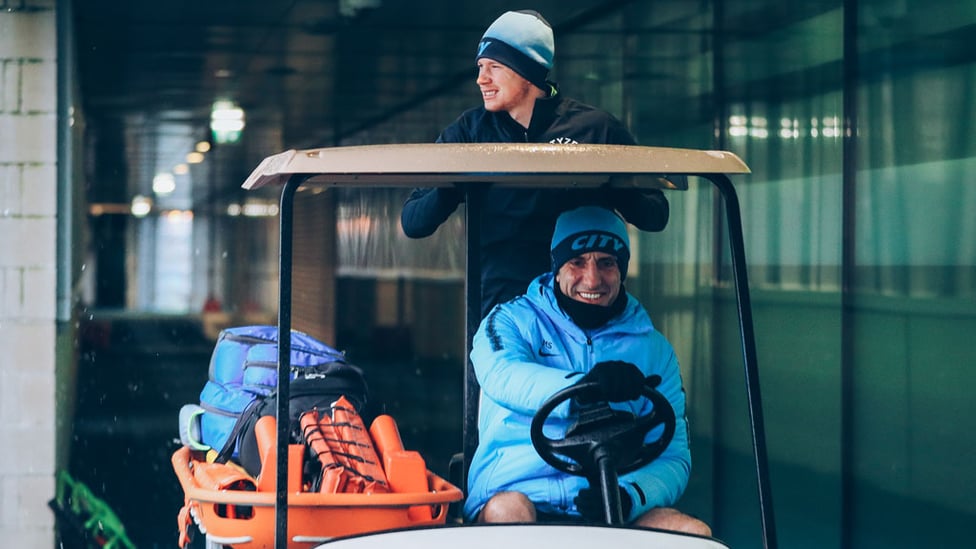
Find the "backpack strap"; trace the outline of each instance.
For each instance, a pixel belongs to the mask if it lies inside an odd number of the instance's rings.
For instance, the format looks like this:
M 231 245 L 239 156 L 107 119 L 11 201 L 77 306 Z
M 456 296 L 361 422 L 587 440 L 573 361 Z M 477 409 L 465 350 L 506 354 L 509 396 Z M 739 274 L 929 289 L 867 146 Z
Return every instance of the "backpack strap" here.
M 225 463 L 230 459 L 233 454 L 235 449 L 249 422 L 256 417 L 264 402 L 264 399 L 255 399 L 248 404 L 237 420 L 224 445 L 219 451 L 214 461 L 220 463 Z

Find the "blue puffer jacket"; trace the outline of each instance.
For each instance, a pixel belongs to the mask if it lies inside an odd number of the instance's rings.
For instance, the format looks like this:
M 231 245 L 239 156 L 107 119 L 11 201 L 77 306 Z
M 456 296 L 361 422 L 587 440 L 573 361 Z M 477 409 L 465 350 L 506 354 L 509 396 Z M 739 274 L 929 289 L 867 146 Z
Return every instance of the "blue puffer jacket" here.
M 655 507 L 673 506 L 687 485 L 691 465 L 685 409 L 685 399 L 678 363 L 671 345 L 653 326 L 644 308 L 630 294 L 624 311 L 598 330 L 581 330 L 557 305 L 551 272 L 535 278 L 525 295 L 495 307 L 475 334 L 471 358 L 482 391 L 479 422 L 479 443 L 470 468 L 465 514 L 471 520 L 494 493 L 513 490 L 525 493 L 541 512 L 578 515 L 573 499 L 587 483 L 586 479 L 557 471 L 541 459 L 530 442 L 531 417 L 551 395 L 577 382 L 580 377 L 600 361 L 619 360 L 634 363 L 647 375 L 658 374 L 663 380 L 657 389 L 671 402 L 678 420 L 674 438 L 660 458 L 642 468 L 619 477 L 633 503 L 628 521 Z M 568 402 L 555 409 L 546 427 L 546 436 L 560 439 L 571 422 Z M 612 406 L 644 415 L 653 407 L 643 398 Z M 649 433 L 649 440 L 658 438 L 662 426 Z

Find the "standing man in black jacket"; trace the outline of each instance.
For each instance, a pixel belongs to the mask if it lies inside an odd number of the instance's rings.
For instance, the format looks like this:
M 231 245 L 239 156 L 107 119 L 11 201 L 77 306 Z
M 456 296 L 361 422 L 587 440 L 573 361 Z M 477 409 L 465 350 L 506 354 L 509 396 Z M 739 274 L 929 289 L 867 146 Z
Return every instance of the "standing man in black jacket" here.
M 479 44 L 476 59 L 478 70 L 477 84 L 482 92 L 483 105 L 466 111 L 437 138 L 438 143 L 497 143 L 610 144 L 635 145 L 635 139 L 621 122 L 605 111 L 562 96 L 555 84 L 547 80 L 554 58 L 554 42 L 552 28 L 539 13 L 532 11 L 509 11 L 500 16 L 485 32 Z M 533 190 L 488 188 L 485 195 L 481 225 L 482 317 L 486 316 L 494 305 L 523 294 L 532 278 L 549 270 L 548 238 L 560 213 L 585 205 L 596 205 L 618 210 L 626 220 L 642 230 L 659 232 L 666 226 L 669 215 L 668 203 L 661 191 L 630 189 L 581 189 Z M 424 188 L 414 190 L 405 202 L 401 216 L 401 225 L 407 237 L 420 238 L 431 235 L 455 210 L 465 197 L 456 188 Z

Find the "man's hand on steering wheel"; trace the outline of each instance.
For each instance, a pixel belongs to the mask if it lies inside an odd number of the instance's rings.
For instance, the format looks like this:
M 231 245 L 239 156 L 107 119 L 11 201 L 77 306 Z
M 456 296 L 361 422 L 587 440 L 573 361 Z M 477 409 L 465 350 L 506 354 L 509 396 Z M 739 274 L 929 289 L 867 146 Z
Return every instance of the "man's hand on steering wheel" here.
M 588 381 L 570 385 L 550 397 L 533 416 L 530 429 L 532 443 L 542 459 L 558 470 L 571 474 L 596 478 L 594 473 L 607 463 L 606 457 L 612 457 L 610 466 L 620 474 L 635 470 L 651 462 L 663 453 L 674 436 L 677 424 L 673 408 L 664 395 L 655 389 L 662 382 L 659 375 L 638 379 L 633 385 L 652 405 L 650 412 L 638 417 L 628 412 L 615 411 L 605 406 L 599 406 L 580 414 L 578 421 L 568 429 L 562 439 L 550 439 L 542 432 L 546 421 L 559 405 L 571 399 L 579 400 L 580 393 L 591 393 L 598 383 Z M 647 435 L 658 426 L 664 427 L 659 437 L 652 441 L 645 440 Z
M 602 523 L 605 517 L 604 504 L 601 492 L 591 487 L 579 489 L 578 495 L 574 498 L 574 502 L 580 514 L 585 520 L 595 523 Z M 622 486 L 618 486 L 620 496 L 622 521 L 626 522 L 633 507 L 633 503 L 630 496 Z
M 580 404 L 588 404 L 602 401 L 617 402 L 633 400 L 641 396 L 645 380 L 644 375 L 636 365 L 628 362 L 617 360 L 612 360 L 598 363 L 578 381 L 578 385 L 593 383 L 592 389 L 584 391 L 575 397 Z

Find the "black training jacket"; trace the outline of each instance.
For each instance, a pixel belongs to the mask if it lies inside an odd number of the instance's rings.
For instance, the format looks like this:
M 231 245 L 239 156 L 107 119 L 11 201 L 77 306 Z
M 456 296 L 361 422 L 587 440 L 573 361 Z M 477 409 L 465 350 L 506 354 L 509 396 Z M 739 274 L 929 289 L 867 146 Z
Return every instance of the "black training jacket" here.
M 628 222 L 645 231 L 660 231 L 666 226 L 669 215 L 668 203 L 661 191 L 629 189 L 557 189 L 533 190 L 488 188 L 486 192 L 481 225 L 482 317 L 486 316 L 493 306 L 524 293 L 530 281 L 552 268 L 549 251 L 556 218 L 560 213 L 584 205 L 598 205 L 618 210 Z M 468 110 L 442 132 L 437 141 L 444 143 L 482 143 L 513 142 L 585 144 L 635 144 L 634 138 L 621 122 L 605 111 L 556 94 L 552 97 L 536 100 L 529 128 L 525 129 L 505 112 L 488 112 L 482 106 Z M 413 190 L 404 205 L 401 215 L 401 225 L 407 237 L 418 238 L 429 236 L 451 215 L 463 200 L 463 193 L 453 188 L 422 188 Z

